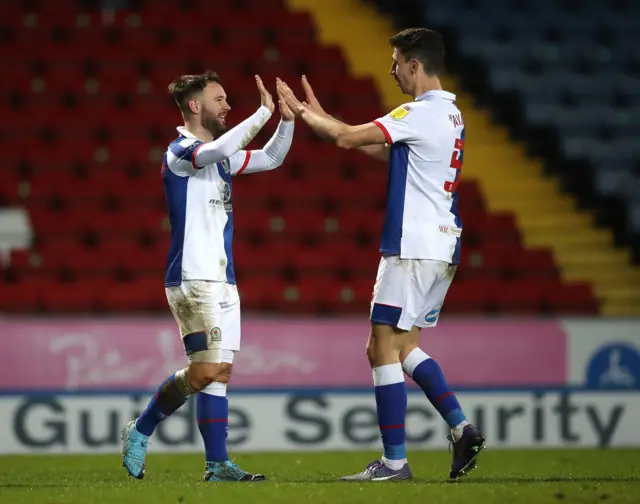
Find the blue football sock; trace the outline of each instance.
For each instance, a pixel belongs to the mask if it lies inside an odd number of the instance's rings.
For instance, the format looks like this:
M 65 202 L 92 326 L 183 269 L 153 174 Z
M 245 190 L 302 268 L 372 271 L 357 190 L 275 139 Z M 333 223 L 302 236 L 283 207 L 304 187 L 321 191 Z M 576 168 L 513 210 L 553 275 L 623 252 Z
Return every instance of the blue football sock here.
M 406 459 L 405 435 L 405 419 L 407 404 L 406 386 L 404 380 L 404 376 L 401 363 L 378 366 L 373 369 L 373 376 L 378 419 L 384 450 L 384 458 L 391 461 Z
M 207 463 L 214 462 L 223 462 L 228 460 L 228 455 L 226 449 L 226 442 L 228 430 L 228 400 L 226 396 L 226 384 L 214 382 L 198 394 L 196 400 L 196 411 L 198 427 L 202 436 L 205 447 L 205 459 Z
M 141 433 L 147 436 L 151 436 L 158 424 L 176 411 L 186 402 L 188 395 L 184 394 L 176 383 L 176 376 L 179 375 L 179 378 L 183 376 L 184 370 L 181 370 L 167 378 L 158 389 L 148 404 L 145 410 L 136 422 L 136 429 Z
M 466 421 L 466 417 L 454 393 L 450 388 L 438 363 L 419 348 L 416 348 L 407 356 L 403 364 L 403 369 L 421 388 L 431 403 L 437 410 L 452 430 L 453 429 Z

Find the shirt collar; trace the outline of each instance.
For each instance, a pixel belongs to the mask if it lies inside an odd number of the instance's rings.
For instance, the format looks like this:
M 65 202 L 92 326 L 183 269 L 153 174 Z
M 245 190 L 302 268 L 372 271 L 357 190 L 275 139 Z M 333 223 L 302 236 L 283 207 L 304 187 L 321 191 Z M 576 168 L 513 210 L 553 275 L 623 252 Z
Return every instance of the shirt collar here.
M 184 137 L 193 139 L 197 139 L 197 137 L 190 132 L 184 126 L 180 126 L 176 128 L 179 134 Z
M 424 93 L 416 97 L 414 101 L 421 101 L 430 99 L 435 97 L 452 101 L 455 101 L 456 95 L 452 93 L 442 90 L 432 90 Z

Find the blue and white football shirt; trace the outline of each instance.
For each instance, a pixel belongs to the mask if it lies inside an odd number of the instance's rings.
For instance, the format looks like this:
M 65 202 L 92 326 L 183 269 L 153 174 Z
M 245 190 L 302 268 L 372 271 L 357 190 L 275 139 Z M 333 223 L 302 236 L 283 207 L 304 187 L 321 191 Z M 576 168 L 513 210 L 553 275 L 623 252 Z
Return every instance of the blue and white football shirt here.
M 464 141 L 464 124 L 461 113 L 455 104 L 455 94 L 437 90 L 425 93 L 374 122 L 384 133 L 390 148 L 386 218 L 383 227 L 381 250 L 382 254 L 397 255 L 404 259 L 429 259 L 458 264 L 460 260 L 460 238 L 462 226 L 457 207 L 457 186 L 463 159 Z

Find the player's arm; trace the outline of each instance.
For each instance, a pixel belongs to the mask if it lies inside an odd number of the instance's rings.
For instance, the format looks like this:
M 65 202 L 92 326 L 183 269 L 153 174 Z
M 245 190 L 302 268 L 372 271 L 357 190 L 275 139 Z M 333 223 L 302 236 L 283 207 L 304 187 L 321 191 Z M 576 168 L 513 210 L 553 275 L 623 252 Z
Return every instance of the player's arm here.
M 241 151 L 233 155 L 229 158 L 230 166 L 232 175 L 237 175 L 255 173 L 265 171 L 272 170 L 281 166 L 291 146 L 293 138 L 294 122 L 281 120 L 275 133 L 261 150 Z
M 408 103 L 396 108 L 388 114 L 373 121 L 370 126 L 377 128 L 384 137 L 387 144 L 400 143 L 410 144 L 417 141 L 417 132 L 422 129 L 427 121 L 422 110 L 415 108 L 415 105 Z
M 385 143 L 384 145 L 378 143 L 374 144 L 369 144 L 365 145 L 355 146 L 356 149 L 371 157 L 380 161 L 387 161 L 389 153 L 389 145 Z M 328 118 L 340 124 L 345 127 L 349 126 L 347 124 L 340 121 L 329 115 L 327 115 Z M 325 137 L 326 141 L 331 139 Z
M 271 170 L 281 166 L 291 147 L 293 138 L 295 116 L 279 94 L 279 107 L 282 118 L 275 133 L 265 145 L 263 149 L 250 151 L 242 151 L 234 155 L 229 158 L 231 173 L 233 175 L 247 174 Z
M 373 123 L 354 126 L 347 125 L 322 116 L 307 106 L 301 112 L 300 116 L 312 129 L 320 135 L 327 137 L 336 143 L 337 146 L 348 149 L 376 145 L 384 146 L 387 142 L 384 132 Z
M 343 147 L 350 148 L 356 148 L 379 159 L 388 159 L 389 146 L 395 142 L 403 142 L 408 143 L 416 139 L 415 132 L 421 120 L 416 118 L 417 112 L 407 117 L 414 107 L 409 103 L 395 109 L 387 115 L 372 122 L 364 125 L 352 127 L 340 122 L 326 113 L 318 101 L 308 80 L 303 75 L 301 83 L 306 97 L 306 102 L 300 104 L 291 90 L 283 82 L 282 86 L 286 92 L 286 97 L 292 101 L 292 105 L 301 113 L 309 109 L 318 114 L 334 121 L 343 128 L 337 130 L 342 134 L 341 142 Z M 373 125 L 380 129 L 386 141 L 382 142 L 380 134 L 373 129 Z
M 293 111 L 298 113 L 316 133 L 324 139 L 336 143 L 341 147 L 350 148 L 355 148 L 377 160 L 384 161 L 388 159 L 388 146 L 384 141 L 380 141 L 379 135 L 373 130 L 367 134 L 362 132 L 369 129 L 369 124 L 357 126 L 350 126 L 336 119 L 324 111 L 306 77 L 302 76 L 302 85 L 307 101 L 303 103 L 299 102 L 289 87 L 282 81 L 277 82 L 279 92 Z M 356 145 L 347 144 L 352 140 L 363 140 L 367 142 Z M 338 143 L 338 136 L 345 136 L 345 144 Z M 352 137 L 346 135 L 350 133 L 360 133 L 360 136 Z
M 324 125 L 314 117 L 307 116 L 309 110 L 305 110 L 301 116 L 314 131 L 320 136 L 326 140 L 334 142 L 339 147 L 348 148 L 355 148 L 375 159 L 382 161 L 388 161 L 389 146 L 377 127 L 371 129 L 372 123 L 365 124 L 357 126 L 351 126 L 338 120 L 327 114 L 321 117 L 334 123 L 333 125 Z M 310 106 L 311 113 L 320 114 Z
M 244 148 L 256 135 L 272 115 L 267 107 L 261 106 L 255 113 L 217 139 L 209 142 L 199 144 L 194 150 L 192 160 L 194 167 L 199 168 L 216 163 L 228 158 L 233 154 Z
M 256 81 L 261 97 L 261 106 L 255 113 L 214 141 L 200 144 L 193 150 L 192 163 L 195 168 L 199 168 L 216 163 L 228 158 L 235 153 L 243 149 L 257 134 L 266 123 L 273 113 L 274 107 L 273 99 L 264 86 L 260 78 L 256 75 Z
M 369 146 L 384 146 L 389 143 L 383 132 L 373 123 L 368 123 L 363 125 L 350 127 L 343 130 L 336 138 L 336 145 L 345 149 L 358 148 Z

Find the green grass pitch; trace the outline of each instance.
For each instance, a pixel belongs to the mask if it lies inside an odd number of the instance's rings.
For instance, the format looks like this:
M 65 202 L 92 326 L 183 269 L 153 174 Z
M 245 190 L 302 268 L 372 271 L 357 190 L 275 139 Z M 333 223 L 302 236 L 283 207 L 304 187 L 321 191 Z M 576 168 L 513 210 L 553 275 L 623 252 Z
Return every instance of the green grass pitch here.
M 409 455 L 415 478 L 412 482 L 348 483 L 335 481 L 341 476 L 359 471 L 380 453 L 349 452 L 240 454 L 234 460 L 247 470 L 265 473 L 270 480 L 262 483 L 202 483 L 203 461 L 200 455 L 150 454 L 146 478 L 140 481 L 127 477 L 117 455 L 75 456 L 0 456 L 0 503 L 80 503 L 84 504 L 139 503 L 216 503 L 220 504 L 283 503 L 368 503 L 398 504 L 407 502 L 442 503 L 466 502 L 481 503 L 544 503 L 561 502 L 598 503 L 640 502 L 640 451 L 611 449 L 597 450 L 493 451 L 489 449 L 481 454 L 477 470 L 463 480 L 452 484 L 447 481 L 449 459 L 446 452 L 414 452 Z

